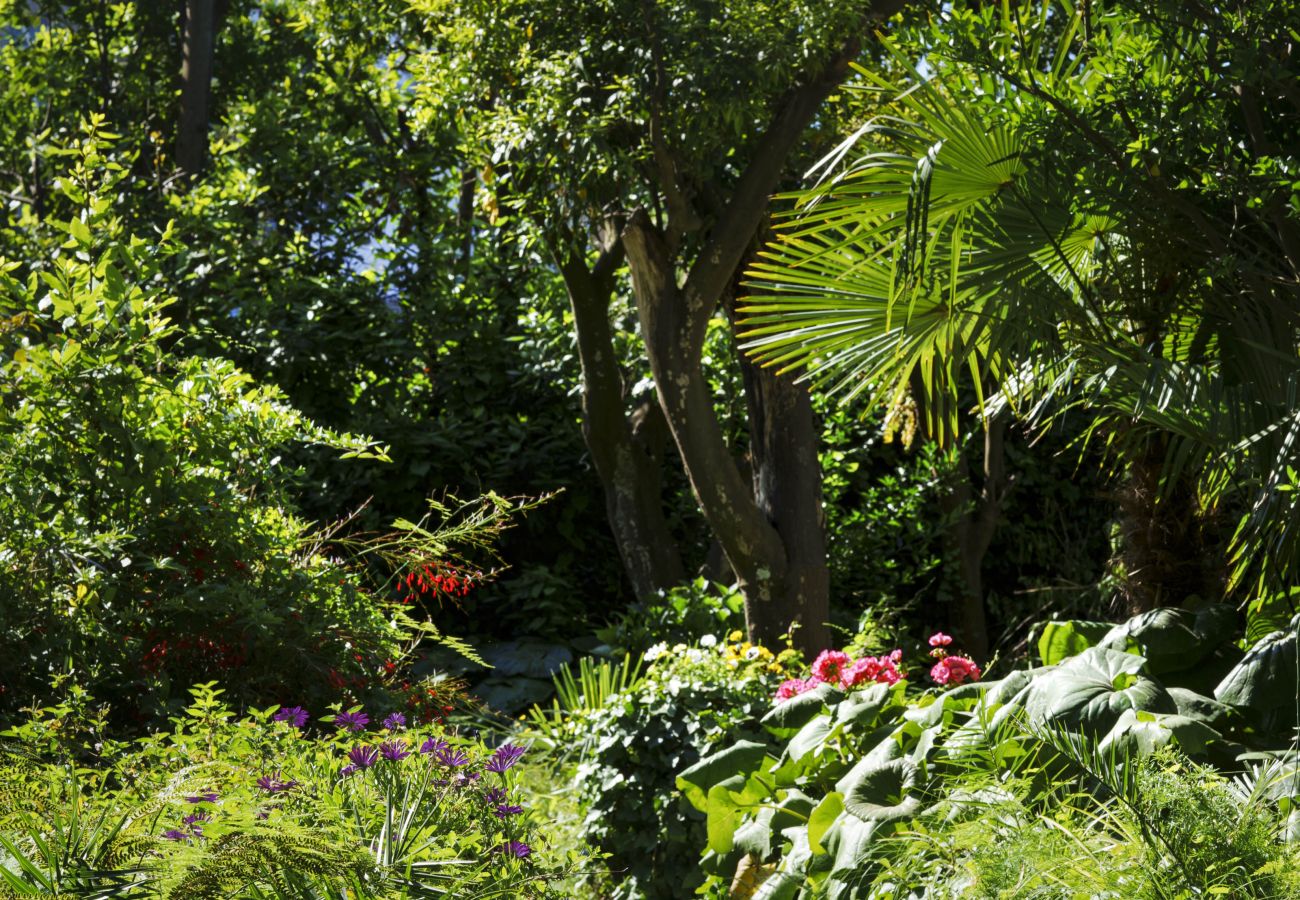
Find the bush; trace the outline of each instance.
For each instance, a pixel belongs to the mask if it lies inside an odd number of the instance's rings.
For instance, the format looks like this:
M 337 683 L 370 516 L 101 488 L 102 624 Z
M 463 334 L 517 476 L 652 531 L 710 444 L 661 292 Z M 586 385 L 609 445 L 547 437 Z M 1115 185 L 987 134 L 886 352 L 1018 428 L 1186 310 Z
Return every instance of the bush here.
M 679 898 L 688 896 L 704 880 L 696 861 L 706 839 L 704 818 L 683 801 L 674 788 L 674 774 L 725 742 L 751 737 L 789 660 L 742 642 L 737 631 L 726 643 L 706 638 L 699 646 L 656 644 L 646 655 L 650 665 L 645 678 L 628 692 L 610 696 L 601 708 L 574 713 L 564 724 L 575 740 L 587 738 L 591 750 L 577 765 L 576 781 L 581 804 L 586 811 L 583 833 L 586 840 L 609 855 L 608 866 L 613 882 L 609 896 L 617 898 Z
M 306 441 L 354 456 L 376 455 L 367 441 L 319 429 L 286 404 L 277 390 L 259 387 L 227 361 L 178 356 L 179 333 L 166 314 L 171 301 L 158 288 L 171 244 L 168 233 L 155 240 L 124 236 L 111 211 L 119 171 L 104 158 L 104 141 L 92 122 L 72 173 L 60 185 L 82 215 L 58 226 L 66 238 L 23 272 L 18 262 L 0 260 L 0 333 L 6 345 L 0 379 L 0 515 L 6 526 L 0 537 L 0 623 L 11 649 L 0 657 L 0 711 L 60 698 L 52 683 L 71 677 L 114 708 L 117 717 L 136 721 L 184 702 L 184 686 L 218 673 L 241 702 L 271 703 L 290 696 L 320 700 L 397 654 L 401 633 L 385 604 L 311 533 L 288 499 L 295 475 L 280 465 L 281 447 Z

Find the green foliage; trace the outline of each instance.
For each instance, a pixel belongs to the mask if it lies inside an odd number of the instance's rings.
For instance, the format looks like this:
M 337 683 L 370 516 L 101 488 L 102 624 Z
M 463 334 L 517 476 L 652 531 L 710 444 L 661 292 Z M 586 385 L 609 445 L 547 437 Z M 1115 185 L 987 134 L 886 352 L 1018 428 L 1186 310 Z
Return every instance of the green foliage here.
M 613 623 L 596 633 L 599 638 L 616 652 L 640 655 L 657 643 L 693 643 L 706 634 L 716 637 L 744 627 L 743 596 L 737 588 L 712 584 L 703 578 L 697 578 L 689 584 L 673 589 L 651 602 L 635 603 L 617 617 Z
M 702 865 L 712 889 L 748 879 L 760 897 L 901 898 L 928 885 L 926 896 L 1045 897 L 1093 896 L 1108 890 L 1127 897 L 1173 897 L 1228 886 L 1250 897 L 1283 897 L 1300 872 L 1291 850 L 1275 844 L 1275 836 L 1293 801 L 1287 766 L 1255 769 L 1251 783 L 1232 784 L 1186 757 L 1223 760 L 1239 770 L 1245 745 L 1277 750 L 1285 740 L 1255 728 L 1240 695 L 1225 690 L 1216 701 L 1159 679 L 1195 678 L 1195 670 L 1151 665 L 1138 649 L 1160 655 L 1175 646 L 1188 658 L 1204 659 L 1229 637 L 1211 626 L 1222 612 L 1210 608 L 1198 614 L 1161 611 L 1088 632 L 1097 643 L 1051 665 L 946 690 L 917 692 L 904 682 L 847 691 L 826 683 L 775 706 L 761 721 L 768 738 L 739 740 L 679 772 L 683 797 L 707 817 Z M 1045 866 L 1049 855 L 1073 844 L 1084 855 L 1077 866 Z M 1242 662 L 1224 684 L 1265 683 L 1259 668 Z
M 690 808 L 674 790 L 677 772 L 724 744 L 756 734 L 758 718 L 766 709 L 783 665 L 769 653 L 739 642 L 704 642 L 709 646 L 657 645 L 646 657 L 650 664 L 643 677 L 621 691 L 608 695 L 598 708 L 572 708 L 562 720 L 548 722 L 547 733 L 561 746 L 587 747 L 573 774 L 584 815 L 583 837 L 608 855 L 608 896 L 624 898 L 676 898 L 689 895 L 702 879 L 694 858 L 707 839 L 705 818 Z
M 491 752 L 481 744 L 441 730 L 382 727 L 356 734 L 339 727 L 320 737 L 273 718 L 274 707 L 237 719 L 213 686 L 200 686 L 192 708 L 172 721 L 172 730 L 145 738 L 100 769 L 77 769 L 11 750 L 0 769 L 0 785 L 7 800 L 0 814 L 0 874 L 14 897 L 42 891 L 66 896 L 146 898 L 322 898 L 344 894 L 361 898 L 455 897 L 555 897 L 550 885 L 577 860 L 540 840 L 542 825 L 531 811 L 496 815 L 498 806 L 524 805 L 516 767 L 497 774 L 485 768 Z M 381 755 L 349 775 L 349 749 L 395 747 L 409 756 L 391 759 Z M 522 857 L 498 850 L 511 840 L 527 844 L 532 852 Z M 441 762 L 439 748 L 454 756 Z M 486 794 L 500 788 L 501 800 Z
M 235 682 L 244 698 L 264 701 L 289 692 L 322 697 L 328 670 L 356 670 L 356 659 L 393 658 L 401 635 L 358 578 L 331 556 L 295 515 L 289 489 L 294 476 L 280 464 L 279 449 L 295 442 L 312 442 L 355 457 L 383 456 L 368 441 L 320 429 L 288 405 L 277 390 L 259 386 L 228 362 L 172 354 L 178 331 L 164 314 L 171 300 L 161 293 L 159 271 L 173 245 L 167 232 L 155 243 L 126 235 L 112 208 L 122 170 L 104 156 L 106 135 L 94 119 L 61 186 L 80 213 L 63 224 L 65 239 L 23 279 L 0 275 L 6 327 L 0 410 L 0 513 L 9 524 L 0 547 L 4 628 L 21 650 L 6 655 L 1 676 L 9 703 L 50 698 L 50 679 L 69 673 L 123 715 L 142 715 L 177 698 L 171 686 L 218 671 L 240 673 Z M 0 269 L 15 273 L 18 264 L 4 261 Z

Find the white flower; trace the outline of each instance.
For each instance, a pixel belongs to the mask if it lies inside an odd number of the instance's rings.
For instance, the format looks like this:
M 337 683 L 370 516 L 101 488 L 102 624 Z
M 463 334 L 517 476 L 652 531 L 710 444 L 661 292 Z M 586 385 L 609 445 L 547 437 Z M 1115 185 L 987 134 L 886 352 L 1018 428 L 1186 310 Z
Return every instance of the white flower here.
M 750 647 L 745 653 L 745 658 L 752 661 L 759 658 L 760 654 L 760 649 L 757 647 Z
M 662 657 L 668 653 L 667 643 L 661 642 L 652 646 L 645 651 L 643 658 L 645 662 L 652 662 Z
M 697 648 L 691 648 L 686 651 L 686 656 L 688 660 L 694 663 L 698 663 L 703 661 L 705 657 L 704 652 Z
M 708 648 L 716 646 L 719 640 L 713 634 L 706 634 L 700 638 L 699 643 L 701 647 Z

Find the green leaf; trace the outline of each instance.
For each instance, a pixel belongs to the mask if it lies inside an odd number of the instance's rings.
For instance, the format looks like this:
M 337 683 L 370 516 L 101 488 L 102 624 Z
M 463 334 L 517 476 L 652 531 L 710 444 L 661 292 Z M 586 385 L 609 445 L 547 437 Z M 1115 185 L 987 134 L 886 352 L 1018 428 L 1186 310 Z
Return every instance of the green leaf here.
M 922 808 L 920 800 L 909 793 L 916 783 L 918 769 L 915 763 L 908 759 L 896 759 L 860 773 L 852 781 L 845 792 L 843 801 L 845 810 L 860 819 L 877 823 L 888 823 L 914 818 Z
M 1296 677 L 1297 629 L 1300 625 L 1300 614 L 1292 620 L 1288 629 L 1271 633 L 1255 644 L 1214 690 L 1215 699 L 1224 704 L 1247 709 L 1258 717 L 1280 711 L 1285 713 L 1285 721 L 1290 722 L 1295 719 L 1293 710 L 1298 687 Z
M 816 716 L 843 697 L 843 691 L 829 684 L 821 684 L 811 690 L 779 703 L 759 721 L 766 729 L 778 738 L 789 739 Z
M 765 745 L 749 741 L 739 741 L 733 746 L 700 760 L 676 776 L 676 787 L 682 791 L 687 801 L 699 811 L 706 812 L 708 805 L 708 792 L 715 786 L 727 779 L 740 775 L 748 776 L 762 765 L 766 754 Z
M 826 849 L 821 842 L 827 831 L 844 810 L 843 795 L 838 792 L 831 792 L 824 797 L 813 810 L 809 817 L 808 826 L 808 840 L 813 853 L 819 855 L 826 854 Z
M 1043 630 L 1037 645 L 1039 656 L 1044 665 L 1054 665 L 1095 645 L 1108 633 L 1112 626 L 1107 623 L 1077 620 L 1048 621 L 1043 624 Z
M 1093 647 L 1047 670 L 1032 680 L 1025 696 L 1025 708 L 1031 720 L 1038 723 L 1052 723 L 1098 735 L 1109 731 L 1125 710 L 1176 713 L 1176 704 L 1161 684 L 1139 674 L 1145 665 L 1143 657 L 1119 651 Z

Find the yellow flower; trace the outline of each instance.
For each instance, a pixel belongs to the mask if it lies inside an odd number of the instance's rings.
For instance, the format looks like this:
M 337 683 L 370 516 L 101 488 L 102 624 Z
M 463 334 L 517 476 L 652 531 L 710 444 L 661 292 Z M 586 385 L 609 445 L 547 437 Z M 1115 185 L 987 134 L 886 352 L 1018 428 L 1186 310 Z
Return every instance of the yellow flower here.
M 730 642 L 735 643 L 741 641 L 744 636 L 743 632 L 739 630 L 734 630 L 728 635 L 727 640 Z

